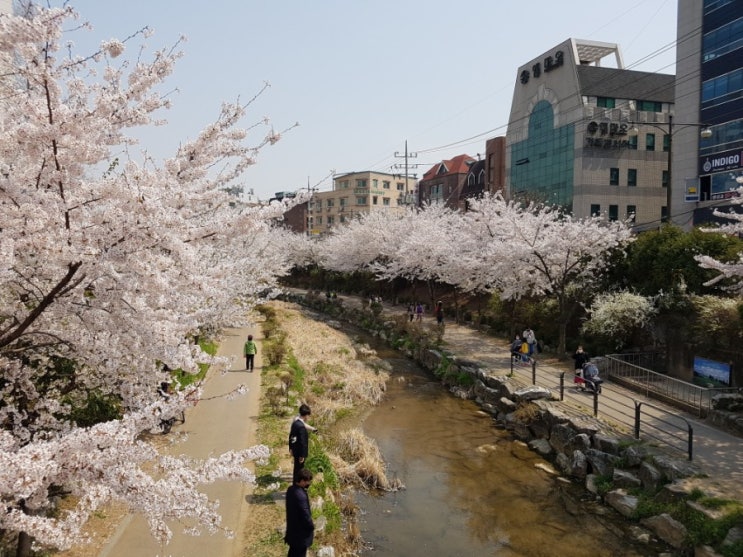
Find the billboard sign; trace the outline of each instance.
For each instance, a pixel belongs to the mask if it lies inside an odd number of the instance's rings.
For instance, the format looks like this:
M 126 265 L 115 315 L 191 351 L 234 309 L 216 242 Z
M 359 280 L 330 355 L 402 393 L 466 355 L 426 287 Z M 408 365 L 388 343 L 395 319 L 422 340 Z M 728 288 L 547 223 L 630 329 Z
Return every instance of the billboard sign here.
M 694 377 L 694 382 L 698 384 L 700 383 L 711 384 L 711 386 L 731 386 L 731 364 L 720 362 L 699 357 L 694 357 L 693 371 Z

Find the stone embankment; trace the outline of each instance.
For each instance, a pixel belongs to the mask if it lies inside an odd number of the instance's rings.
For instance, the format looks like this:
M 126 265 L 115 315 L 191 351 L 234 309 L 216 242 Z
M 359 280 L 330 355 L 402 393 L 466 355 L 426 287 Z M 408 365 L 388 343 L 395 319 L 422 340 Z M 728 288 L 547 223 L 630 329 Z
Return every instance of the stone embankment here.
M 294 301 L 328 312 L 333 318 L 349 322 L 363 328 L 396 346 L 433 373 L 457 396 L 473 399 L 516 437 L 554 464 L 561 475 L 583 483 L 587 490 L 627 518 L 636 518 L 641 498 L 638 493 L 654 493 L 652 501 L 659 507 L 681 501 L 714 520 L 721 515 L 694 502 L 691 478 L 700 473 L 689 461 L 675 459 L 612 429 L 607 425 L 589 415 L 567 415 L 558 408 L 549 389 L 543 387 L 522 385 L 509 376 L 495 376 L 475 362 L 465 360 L 421 340 L 436 338 L 436 332 L 417 336 L 418 343 L 411 342 L 410 327 L 404 320 L 385 320 L 379 311 L 327 303 L 319 296 L 299 296 Z M 684 554 L 712 556 L 719 555 L 710 547 L 699 544 L 694 549 L 687 527 L 664 511 L 643 519 L 637 531 L 637 538 L 655 535 Z M 738 548 L 743 535 L 743 524 L 732 524 L 721 546 Z

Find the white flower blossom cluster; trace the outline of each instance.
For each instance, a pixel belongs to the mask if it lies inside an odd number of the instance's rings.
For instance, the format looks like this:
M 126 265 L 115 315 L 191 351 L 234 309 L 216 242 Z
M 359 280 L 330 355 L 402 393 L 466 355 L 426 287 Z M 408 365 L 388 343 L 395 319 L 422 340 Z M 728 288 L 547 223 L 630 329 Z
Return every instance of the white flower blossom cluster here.
M 608 258 L 614 250 L 622 249 L 632 238 L 630 229 L 623 222 L 603 222 L 598 218 L 574 219 L 553 208 L 542 206 L 523 207 L 498 196 L 487 195 L 481 199 L 470 200 L 467 212 L 454 211 L 443 204 L 434 204 L 421 209 L 410 209 L 402 216 L 388 212 L 373 212 L 336 230 L 318 243 L 307 244 L 303 253 L 296 255 L 297 259 L 312 261 L 325 268 L 346 272 L 361 269 L 373 270 L 380 279 L 404 278 L 447 283 L 467 292 L 496 292 L 504 299 L 517 299 L 526 295 L 546 296 L 557 301 L 560 318 L 560 348 L 564 351 L 565 327 L 574 295 L 586 290 L 603 271 Z
M 589 310 L 590 317 L 583 325 L 582 329 L 585 334 L 601 336 L 615 339 L 618 349 L 627 339 L 627 335 L 634 330 L 646 327 L 657 312 L 653 299 L 628 291 L 599 294 L 594 300 Z
M 225 104 L 218 118 L 194 140 L 181 144 L 170 159 L 158 164 L 147 156 L 140 162 L 128 156 L 127 146 L 137 143 L 128 130 L 154 124 L 169 102 L 158 91 L 180 56 L 176 49 L 164 49 L 148 55 L 142 47 L 133 63 L 110 61 L 124 54 L 125 43 L 148 36 L 147 28 L 123 41 L 110 39 L 90 56 L 75 56 L 61 39 L 75 10 L 31 6 L 22 16 L 0 15 L 0 126 L 0 371 L 0 489 L 4 510 L 0 515 L 0 530 L 29 534 L 38 547 L 66 548 L 81 538 L 81 528 L 89 514 L 113 498 L 127 503 L 132 511 L 142 513 L 160 542 L 170 539 L 167 519 L 188 517 L 196 529 L 220 529 L 217 505 L 198 490 L 200 485 L 222 478 L 253 482 L 244 462 L 269 456 L 266 447 L 243 448 L 203 461 L 160 456 L 142 437 L 142 433 L 158 427 L 160 420 L 199 400 L 200 390 L 172 391 L 167 401 L 157 391 L 162 382 L 171 380 L 171 369 L 196 374 L 200 364 L 219 362 L 201 350 L 195 339 L 240 322 L 292 266 L 292 236 L 274 224 L 288 207 L 282 204 L 263 209 L 236 208 L 223 189 L 253 163 L 261 148 L 274 142 L 281 134 L 272 132 L 246 145 L 251 127 L 240 127 L 249 105 Z M 71 493 L 78 502 L 73 510 L 52 514 L 52 499 L 59 493 Z M 113 415 L 87 415 L 98 407 L 109 408 Z M 88 27 L 75 24 L 78 33 Z

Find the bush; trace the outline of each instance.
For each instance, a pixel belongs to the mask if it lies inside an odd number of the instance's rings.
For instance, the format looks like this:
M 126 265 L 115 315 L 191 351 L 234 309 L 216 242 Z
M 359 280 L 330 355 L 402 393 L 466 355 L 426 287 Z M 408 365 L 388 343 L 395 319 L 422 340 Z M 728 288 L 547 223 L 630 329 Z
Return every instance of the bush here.
M 285 335 L 281 334 L 263 342 L 263 353 L 270 365 L 280 365 L 284 360 L 288 351 Z

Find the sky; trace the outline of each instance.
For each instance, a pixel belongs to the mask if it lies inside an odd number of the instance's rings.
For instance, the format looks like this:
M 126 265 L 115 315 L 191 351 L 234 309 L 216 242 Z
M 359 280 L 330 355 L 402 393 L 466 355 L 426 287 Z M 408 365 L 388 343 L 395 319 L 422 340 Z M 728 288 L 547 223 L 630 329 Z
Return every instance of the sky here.
M 181 142 L 196 137 L 201 129 L 217 117 L 222 102 L 248 101 L 268 82 L 272 86 L 249 106 L 245 127 L 268 116 L 275 132 L 300 124 L 262 152 L 238 183 L 265 201 L 276 192 L 313 188 L 323 191 L 332 189 L 332 175 L 367 170 L 400 174 L 407 140 L 410 174 L 420 176 L 438 162 L 465 153 L 474 157 L 485 152 L 485 139 L 505 134 L 519 67 L 569 38 L 618 43 L 627 69 L 674 74 L 677 0 L 630 0 L 622 4 L 591 0 L 548 1 L 544 0 L 456 0 L 209 0 L 68 0 L 84 20 L 92 23 L 93 31 L 70 34 L 76 54 L 88 53 L 105 39 L 123 38 L 148 25 L 155 33 L 146 42 L 151 50 L 174 45 L 182 35 L 188 40 L 180 46 L 184 53 L 164 90 L 176 90 L 171 96 L 173 108 L 162 115 L 169 124 L 140 132 L 141 146 L 157 158 L 170 157 Z M 265 132 L 255 132 L 250 143 L 259 143 Z

